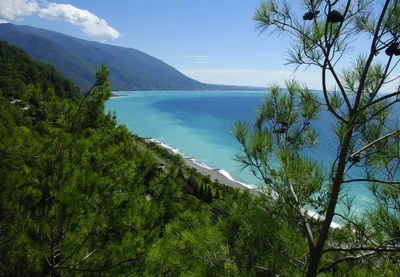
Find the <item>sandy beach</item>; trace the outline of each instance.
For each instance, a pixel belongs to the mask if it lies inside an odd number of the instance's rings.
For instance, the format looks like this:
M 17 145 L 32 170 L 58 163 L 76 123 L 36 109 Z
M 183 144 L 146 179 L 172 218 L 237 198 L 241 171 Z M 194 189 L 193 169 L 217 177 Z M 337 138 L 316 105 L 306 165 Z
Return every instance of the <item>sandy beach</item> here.
M 249 190 L 256 195 L 259 191 L 256 187 L 252 188 L 244 185 L 239 182 L 230 179 L 224 175 L 219 172 L 218 169 L 208 169 L 197 164 L 191 159 L 187 158 L 184 158 L 185 162 L 186 165 L 190 167 L 196 168 L 196 170 L 202 174 L 210 176 L 211 180 L 215 180 L 215 179 L 219 182 L 228 186 L 245 190 Z M 322 220 L 323 218 L 316 212 L 314 212 L 310 210 L 304 209 L 308 216 L 317 220 Z M 341 228 L 341 225 L 334 222 L 332 222 L 331 225 L 332 228 Z
M 219 182 L 228 186 L 245 190 L 255 190 L 251 188 L 244 185 L 239 182 L 230 179 L 221 173 L 220 173 L 218 169 L 209 169 L 199 165 L 195 163 L 192 159 L 186 158 L 184 158 L 185 164 L 189 167 L 195 168 L 198 172 L 204 175 L 209 175 L 211 179 L 212 180 L 216 180 Z
M 153 142 L 168 150 L 173 154 L 181 155 L 184 161 L 186 166 L 196 169 L 201 174 L 210 176 L 211 180 L 216 180 L 219 182 L 228 186 L 245 190 L 257 191 L 257 188 L 255 186 L 244 184 L 233 179 L 229 174 L 229 173 L 222 169 L 215 169 L 200 165 L 196 163 L 194 158 L 183 157 L 181 153 L 177 152 L 177 150 L 153 138 L 145 138 L 145 142 Z
M 239 182 L 234 180 L 229 174 L 229 173 L 223 170 L 219 169 L 215 169 L 200 165 L 196 163 L 194 158 L 190 158 L 184 157 L 176 149 L 164 144 L 157 140 L 152 138 L 145 138 L 145 142 L 154 142 L 173 153 L 173 154 L 177 154 L 182 156 L 186 166 L 196 169 L 201 174 L 210 176 L 211 180 L 216 180 L 221 183 L 231 187 L 238 188 L 244 190 L 249 190 L 253 193 L 256 194 L 260 192 L 256 186 L 243 184 Z M 318 213 L 310 210 L 304 209 L 305 212 L 308 216 L 317 220 L 321 220 L 322 218 Z M 340 224 L 334 222 L 330 223 L 332 228 L 341 228 Z

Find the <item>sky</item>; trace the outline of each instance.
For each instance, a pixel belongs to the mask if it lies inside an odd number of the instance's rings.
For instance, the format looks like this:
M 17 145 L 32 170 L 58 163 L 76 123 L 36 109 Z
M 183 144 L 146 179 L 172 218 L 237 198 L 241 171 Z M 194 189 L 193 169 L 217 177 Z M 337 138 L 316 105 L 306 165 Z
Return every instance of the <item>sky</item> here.
M 267 87 L 275 82 L 283 86 L 285 79 L 294 78 L 306 83 L 310 88 L 321 89 L 321 75 L 317 68 L 301 68 L 296 71 L 294 65 L 285 65 L 287 53 L 290 44 L 289 37 L 266 33 L 260 35 L 252 18 L 255 10 L 260 6 L 260 0 L 115 0 L 111 1 L 99 0 L 56 0 L 52 1 L 38 0 L 0 0 L 0 22 L 8 22 L 43 28 L 86 39 L 137 49 L 162 60 L 192 78 L 207 83 L 237 85 L 246 85 Z M 357 51 L 365 46 L 365 38 L 355 43 Z M 344 66 L 348 65 L 354 57 L 354 53 L 350 53 L 344 60 Z M 298 1 L 289 0 L 294 7 Z

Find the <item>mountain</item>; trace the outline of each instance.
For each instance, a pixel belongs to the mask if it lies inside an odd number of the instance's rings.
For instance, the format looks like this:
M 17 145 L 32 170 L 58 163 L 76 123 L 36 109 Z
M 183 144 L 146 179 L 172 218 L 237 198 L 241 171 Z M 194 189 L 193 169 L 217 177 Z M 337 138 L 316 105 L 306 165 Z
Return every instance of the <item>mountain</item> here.
M 29 26 L 8 24 L 0 24 L 0 40 L 4 40 L 21 48 L 37 60 L 51 64 L 57 71 L 77 84 L 80 88 L 85 89 L 94 81 L 95 66 L 106 65 L 110 71 L 110 81 L 114 90 L 252 90 L 261 88 L 235 86 L 215 85 L 202 83 L 188 77 L 162 61 L 140 51 L 134 49 L 109 45 L 77 38 L 55 32 Z
M 54 68 L 47 64 L 39 63 L 15 46 L 10 46 L 6 41 L 0 41 L 0 98 L 5 97 L 5 98 L 25 100 L 30 99 L 50 97 L 53 93 L 59 97 L 73 99 L 79 97 L 79 89 L 69 80 L 59 74 Z M 36 86 L 34 93 L 29 86 L 29 84 L 35 84 Z

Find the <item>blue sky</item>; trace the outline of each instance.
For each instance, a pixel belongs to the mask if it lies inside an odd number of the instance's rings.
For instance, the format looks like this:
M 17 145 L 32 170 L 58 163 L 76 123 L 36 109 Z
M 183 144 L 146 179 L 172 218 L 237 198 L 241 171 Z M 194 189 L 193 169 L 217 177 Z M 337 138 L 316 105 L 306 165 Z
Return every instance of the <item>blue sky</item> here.
M 290 65 L 284 65 L 286 52 L 289 45 L 287 37 L 265 33 L 260 36 L 255 29 L 255 23 L 252 19 L 254 11 L 260 4 L 260 0 L 117 0 L 111 1 L 95 0 L 75 0 L 48 2 L 41 0 L 0 0 L 0 19 L 17 24 L 24 24 L 53 30 L 77 37 L 105 42 L 110 44 L 138 49 L 168 63 L 187 75 L 201 81 L 210 83 L 261 86 L 267 86 L 273 82 L 283 83 L 285 78 L 293 77 L 294 67 Z M 295 75 L 297 79 L 307 82 L 310 88 L 320 89 L 320 75 L 317 69 L 300 69 Z

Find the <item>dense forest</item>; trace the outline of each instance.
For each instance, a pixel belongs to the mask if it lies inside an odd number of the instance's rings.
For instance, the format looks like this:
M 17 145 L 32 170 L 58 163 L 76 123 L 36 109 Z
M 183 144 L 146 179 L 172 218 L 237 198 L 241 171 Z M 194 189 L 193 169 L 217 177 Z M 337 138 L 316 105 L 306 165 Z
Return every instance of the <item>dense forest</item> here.
M 61 76 L 50 66 L 35 61 L 20 49 L 0 41 L 0 175 L 1 179 L 0 202 L 0 276 L 304 276 L 307 260 L 307 235 L 298 228 L 299 217 L 271 202 L 269 195 L 254 194 L 225 186 L 184 166 L 181 158 L 154 144 L 148 144 L 117 123 L 115 114 L 105 112 L 105 101 L 112 95 L 108 80 L 109 71 L 105 66 L 98 68 L 93 86 L 83 93 L 72 83 Z M 359 261 L 344 260 L 320 272 L 320 276 L 396 276 L 400 270 L 398 254 Z M 330 242 L 344 242 L 350 244 L 354 231 L 350 228 L 344 227 L 330 232 Z M 341 253 L 334 252 L 324 256 L 323 265 L 342 258 Z M 311 221 L 312 228 L 319 228 L 318 221 Z

